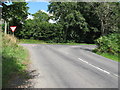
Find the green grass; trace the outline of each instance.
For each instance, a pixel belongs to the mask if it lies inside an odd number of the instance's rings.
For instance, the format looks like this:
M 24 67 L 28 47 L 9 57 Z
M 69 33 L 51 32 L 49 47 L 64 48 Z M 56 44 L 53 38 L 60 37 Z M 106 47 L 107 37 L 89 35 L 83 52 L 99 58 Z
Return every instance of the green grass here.
M 120 59 L 117 57 L 120 55 L 115 55 L 108 53 L 104 53 L 96 52 L 96 54 L 100 55 L 107 58 L 111 59 L 115 61 L 120 62 Z
M 20 39 L 19 41 L 20 43 L 31 44 L 46 44 L 44 41 L 38 40 L 26 39 Z
M 3 70 L 2 71 L 2 75 L 3 81 L 2 79 L 3 87 L 7 85 L 7 81 L 8 82 L 10 78 L 12 78 L 13 75 L 18 74 L 24 71 L 26 67 L 25 63 L 24 65 L 26 58 L 27 60 L 27 51 L 23 49 L 23 48 L 19 46 L 20 47 L 5 47 L 5 48 L 2 55 L 3 55 L 2 61 L 3 59 L 2 66 Z
M 3 40 L 2 55 L 2 86 L 5 87 L 7 86 L 8 82 L 11 78 L 15 77 L 15 75 L 23 73 L 26 69 L 26 65 L 28 64 L 28 51 L 26 50 L 21 46 L 17 45 L 16 39 L 12 36 L 6 35 L 8 36 L 3 36 Z
M 20 43 L 31 44 L 50 44 L 57 45 L 55 44 L 60 45 L 96 45 L 94 44 L 79 43 L 47 43 L 44 41 L 38 40 L 26 39 L 20 39 L 20 41 L 19 39 Z
M 0 30 L 0 87 L 2 87 L 2 57 L 1 57 L 2 56 L 2 35 Z M 1 30 L 1 29 L 0 29 Z
M 65 45 L 94 45 L 96 44 L 92 44 L 80 43 L 46 43 L 48 44 L 52 44 Z

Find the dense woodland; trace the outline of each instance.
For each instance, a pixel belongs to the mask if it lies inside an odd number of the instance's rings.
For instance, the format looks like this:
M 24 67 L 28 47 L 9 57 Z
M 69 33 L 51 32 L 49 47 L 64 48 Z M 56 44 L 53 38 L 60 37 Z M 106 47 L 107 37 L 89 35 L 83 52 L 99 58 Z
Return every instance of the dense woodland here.
M 52 14 L 52 16 L 47 14 L 46 13 L 39 10 L 39 11 L 31 15 L 35 18 L 31 19 L 27 19 L 28 14 L 29 16 L 27 4 L 26 2 L 13 2 L 13 4 L 8 6 L 3 3 L 2 16 L 2 17 L 5 21 L 9 23 L 9 26 L 13 25 L 17 26 L 17 30 L 15 32 L 15 36 L 20 39 L 29 39 L 42 40 L 46 42 L 57 43 L 68 43 L 66 42 L 72 43 L 94 43 L 98 44 L 99 48 L 98 50 L 102 52 L 109 52 L 114 54 L 120 52 L 118 44 L 119 46 L 120 42 L 119 40 L 120 26 L 120 3 L 118 2 L 69 2 L 50 2 L 50 4 L 48 7 L 48 12 Z M 50 18 L 51 19 L 57 22 L 55 23 L 49 23 Z M 12 34 L 12 31 L 8 31 L 9 34 Z M 4 29 L 4 24 L 3 26 L 3 31 Z

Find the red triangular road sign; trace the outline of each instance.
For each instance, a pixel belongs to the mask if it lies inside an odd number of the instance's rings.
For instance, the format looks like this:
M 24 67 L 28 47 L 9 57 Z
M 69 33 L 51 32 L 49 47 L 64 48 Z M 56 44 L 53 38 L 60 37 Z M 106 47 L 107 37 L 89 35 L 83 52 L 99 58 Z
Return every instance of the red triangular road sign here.
M 13 32 L 14 32 L 17 26 L 10 26 L 10 28 L 12 31 Z

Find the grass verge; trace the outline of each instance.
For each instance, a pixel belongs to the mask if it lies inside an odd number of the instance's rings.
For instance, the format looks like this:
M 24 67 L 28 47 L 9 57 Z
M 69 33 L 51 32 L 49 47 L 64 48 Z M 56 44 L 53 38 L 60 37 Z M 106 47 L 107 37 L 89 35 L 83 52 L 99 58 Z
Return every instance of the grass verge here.
M 27 50 L 26 50 L 21 46 L 19 46 L 16 38 L 10 35 L 3 35 L 2 46 L 2 86 L 3 88 L 7 86 L 9 80 L 13 77 L 18 74 L 20 74 L 25 73 L 23 72 L 27 69 L 26 68 L 28 61 L 28 54 Z
M 39 40 L 35 40 L 27 39 L 20 39 L 20 41 L 19 39 L 20 43 L 31 44 L 50 44 L 57 45 L 55 44 L 60 45 L 96 45 L 94 44 L 79 43 L 47 43 L 43 41 Z
M 31 44 L 46 44 L 44 41 L 38 40 L 26 39 L 20 39 L 19 41 L 20 43 Z
M 114 55 L 109 53 L 101 53 L 101 52 L 95 52 L 97 54 L 115 61 L 120 62 L 120 60 L 119 57 L 118 57 L 119 55 Z M 93 51 L 94 52 L 94 51 Z

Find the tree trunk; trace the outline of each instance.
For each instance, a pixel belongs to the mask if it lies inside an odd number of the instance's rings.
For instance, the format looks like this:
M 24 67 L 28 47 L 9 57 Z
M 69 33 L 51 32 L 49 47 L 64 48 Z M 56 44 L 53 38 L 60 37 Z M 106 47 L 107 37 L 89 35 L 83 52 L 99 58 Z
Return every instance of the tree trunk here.
M 104 26 L 103 20 L 101 20 L 101 33 L 103 37 L 105 35 L 104 30 L 105 29 Z
M 65 39 L 64 40 L 66 44 L 67 41 L 67 30 L 66 28 L 64 35 L 65 33 Z

